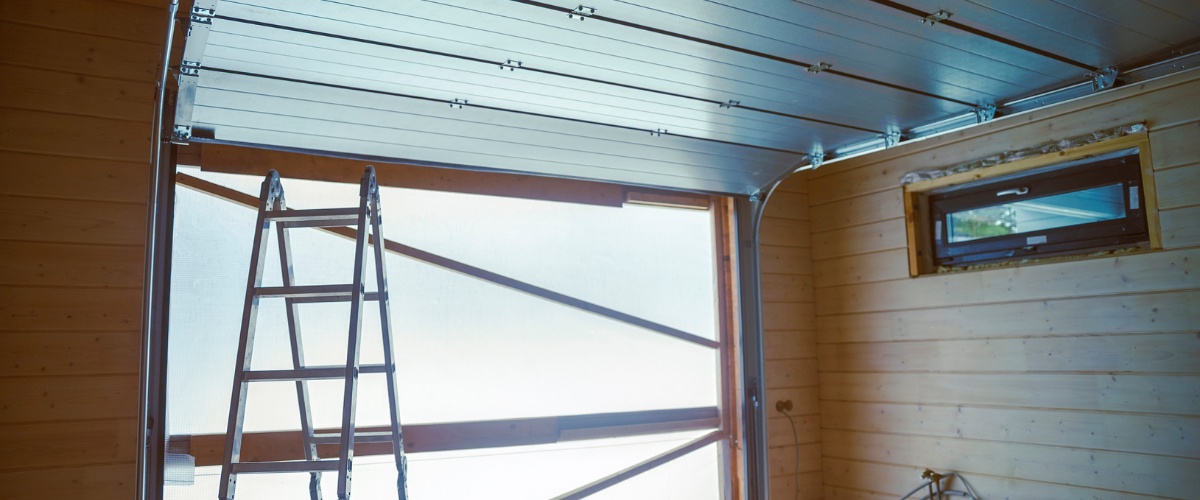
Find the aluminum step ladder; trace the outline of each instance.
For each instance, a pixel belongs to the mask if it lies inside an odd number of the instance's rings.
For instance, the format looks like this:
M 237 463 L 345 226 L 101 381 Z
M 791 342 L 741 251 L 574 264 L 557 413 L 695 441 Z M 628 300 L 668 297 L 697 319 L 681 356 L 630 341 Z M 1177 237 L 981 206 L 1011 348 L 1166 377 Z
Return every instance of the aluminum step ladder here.
M 310 472 L 309 490 L 312 500 L 322 500 L 321 477 L 324 472 L 338 472 L 338 500 L 350 500 L 355 442 L 391 442 L 398 476 L 397 489 L 399 500 L 407 500 L 407 469 L 398 411 L 397 390 L 378 188 L 373 167 L 367 166 L 362 178 L 359 207 L 309 210 L 287 210 L 279 174 L 271 169 L 262 185 L 243 313 L 219 489 L 219 500 L 234 500 L 237 479 L 240 474 Z M 240 460 L 248 384 L 268 381 L 295 381 L 305 460 L 273 462 L 244 462 Z M 296 285 L 288 230 L 293 228 L 357 226 L 353 283 L 330 285 Z M 351 305 L 345 366 L 309 366 L 305 365 L 298 319 L 299 305 L 319 302 L 347 302 Z M 291 370 L 250 370 L 259 300 L 268 297 L 283 298 L 285 302 L 292 363 Z M 358 375 L 385 373 L 390 417 L 390 431 L 354 433 Z M 314 433 L 307 381 L 341 379 L 345 381 L 340 432 L 324 434 Z M 360 365 L 363 306 L 368 301 L 379 303 L 384 361 L 379 365 Z M 282 287 L 261 287 L 271 223 L 275 223 L 282 274 Z M 367 244 L 372 244 L 378 290 L 370 293 L 364 289 Z M 317 453 L 317 444 L 339 444 L 339 458 L 321 459 Z

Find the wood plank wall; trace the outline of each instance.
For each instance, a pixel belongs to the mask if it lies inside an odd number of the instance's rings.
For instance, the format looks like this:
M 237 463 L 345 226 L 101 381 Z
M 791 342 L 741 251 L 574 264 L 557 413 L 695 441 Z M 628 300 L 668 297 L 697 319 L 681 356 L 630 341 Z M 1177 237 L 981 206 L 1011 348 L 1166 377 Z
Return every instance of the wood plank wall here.
M 161 41 L 166 24 L 164 1 L 57 0 L 53 2 L 0 1 L 0 481 L 4 498 L 127 499 L 134 495 L 142 287 L 152 107 Z
M 769 198 L 761 229 L 762 289 L 765 337 L 766 404 L 768 413 L 768 449 L 770 473 L 770 493 L 772 500 L 821 498 L 821 454 L 814 307 L 811 232 L 808 212 L 809 198 L 808 185 L 803 177 L 794 177 L 785 183 Z M 779 400 L 789 400 L 793 402 L 792 423 L 774 408 Z
M 1200 253 L 1200 71 L 1191 71 L 823 167 L 807 177 L 807 204 L 781 197 L 766 230 L 767 280 L 792 275 L 814 277 L 823 496 L 827 499 L 894 499 L 918 485 L 920 470 L 961 471 L 986 498 L 1195 498 L 1200 488 Z M 1143 120 L 1150 130 L 1165 250 L 1134 255 L 914 278 L 907 277 L 905 224 L 898 177 L 913 169 L 952 165 L 994 153 Z M 807 408 L 819 408 L 807 395 L 813 381 L 810 324 L 803 313 L 813 295 L 799 287 L 787 304 L 768 304 L 769 346 L 789 361 L 775 360 L 768 385 L 782 385 Z M 811 269 L 807 239 L 790 235 L 791 246 L 778 246 L 785 223 L 795 232 L 811 226 Z M 784 464 L 777 419 L 772 419 L 772 464 Z M 772 261 L 773 252 L 786 252 L 791 264 Z M 817 442 L 816 434 L 805 430 L 805 442 Z M 806 457 L 803 470 L 817 470 Z

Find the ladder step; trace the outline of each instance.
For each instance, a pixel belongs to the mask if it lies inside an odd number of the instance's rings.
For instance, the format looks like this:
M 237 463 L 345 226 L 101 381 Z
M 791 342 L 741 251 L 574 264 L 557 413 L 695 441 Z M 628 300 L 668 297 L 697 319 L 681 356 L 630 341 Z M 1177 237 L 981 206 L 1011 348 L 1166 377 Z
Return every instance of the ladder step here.
M 257 287 L 254 292 L 258 297 L 267 298 L 289 298 L 298 303 L 336 302 L 343 301 L 350 301 L 353 297 L 353 285 L 345 284 L 337 285 L 301 285 L 274 287 Z M 379 300 L 380 293 L 376 292 L 366 292 L 363 300 Z
M 264 216 L 268 221 L 284 223 L 284 227 L 292 228 L 305 227 L 332 227 L 352 225 L 357 225 L 359 212 L 359 207 L 351 208 L 313 209 L 298 210 L 267 211 Z
M 320 366 L 318 367 L 308 367 L 297 369 L 271 370 L 257 370 L 244 372 L 244 380 L 250 382 L 281 381 L 317 380 L 334 379 L 345 379 L 346 366 Z M 384 373 L 388 371 L 386 365 L 360 365 L 359 374 L 373 374 Z
M 392 436 L 391 431 L 380 431 L 378 432 L 364 432 L 356 433 L 354 438 L 356 443 L 368 443 L 391 442 Z M 313 444 L 336 444 L 340 443 L 341 433 L 319 433 L 314 435 L 313 440 Z
M 324 460 L 301 461 L 261 462 L 245 462 L 232 464 L 232 473 L 236 474 L 259 473 L 283 473 L 339 471 L 339 459 L 326 459 Z

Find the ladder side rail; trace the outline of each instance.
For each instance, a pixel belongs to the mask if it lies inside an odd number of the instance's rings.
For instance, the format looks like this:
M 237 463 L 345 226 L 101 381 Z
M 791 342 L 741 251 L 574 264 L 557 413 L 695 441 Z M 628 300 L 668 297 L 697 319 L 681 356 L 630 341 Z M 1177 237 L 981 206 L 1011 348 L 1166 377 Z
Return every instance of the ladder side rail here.
M 313 422 L 310 404 L 310 397 L 306 380 L 295 380 L 305 461 L 313 461 L 319 458 L 314 437 Z M 292 366 L 297 370 L 305 367 L 303 345 L 299 321 L 299 304 L 293 297 L 286 297 L 285 301 L 286 319 L 288 327 Z M 283 287 L 291 287 L 295 285 L 295 277 L 288 225 L 282 221 L 276 221 L 276 233 Z M 322 500 L 323 496 L 320 485 L 322 473 L 318 471 L 310 472 L 309 491 L 311 500 Z M 276 210 L 283 211 L 287 209 L 285 196 L 281 194 L 278 199 Z
M 393 453 L 397 470 L 397 488 L 399 500 L 408 500 L 407 484 L 407 462 L 404 454 L 402 430 L 399 412 L 398 389 L 396 381 L 397 369 L 393 347 L 393 336 L 391 327 L 390 296 L 387 283 L 386 256 L 383 244 L 382 217 L 378 191 L 371 199 L 372 216 L 371 229 L 374 253 L 379 301 L 382 342 L 388 396 L 391 431 L 391 438 Z
M 360 190 L 360 204 L 357 224 L 359 229 L 355 243 L 354 277 L 353 281 L 349 332 L 347 346 L 347 354 L 339 460 L 338 493 L 339 500 L 349 500 L 352 475 L 352 463 L 354 452 L 354 440 L 357 390 L 362 326 L 362 307 L 364 303 L 365 254 L 367 242 L 369 210 L 368 197 L 375 182 L 373 168 L 364 173 Z
M 259 300 L 254 291 L 261 284 L 265 259 L 269 241 L 266 237 L 270 230 L 270 224 L 266 217 L 266 212 L 274 208 L 277 197 L 282 195 L 282 188 L 278 174 L 275 170 L 271 170 L 263 181 L 248 274 L 241 329 L 236 360 L 225 446 L 225 454 L 219 487 L 219 499 L 234 500 L 237 476 L 233 471 L 233 464 L 240 462 L 246 396 L 248 385 L 244 377 L 245 372 L 250 370 Z

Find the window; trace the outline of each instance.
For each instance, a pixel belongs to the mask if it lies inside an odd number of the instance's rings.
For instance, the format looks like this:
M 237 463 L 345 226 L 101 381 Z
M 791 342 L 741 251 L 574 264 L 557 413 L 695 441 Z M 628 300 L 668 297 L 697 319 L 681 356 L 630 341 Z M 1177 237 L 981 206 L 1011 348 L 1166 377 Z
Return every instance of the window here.
M 1148 164 L 1144 134 L 1089 145 L 1062 152 L 911 184 L 905 187 L 910 229 L 910 263 L 914 275 L 948 268 L 1148 245 L 1154 232 L 1153 185 L 1143 166 Z
M 400 412 L 409 448 L 409 487 L 413 498 L 552 498 L 603 481 L 639 464 L 650 464 L 643 473 L 611 480 L 596 498 L 622 498 L 632 487 L 646 497 L 728 498 L 734 423 L 728 409 L 732 369 L 720 266 L 721 210 L 639 205 L 603 206 L 381 187 L 385 237 L 401 249 L 386 256 L 398 361 Z M 176 200 L 167 363 L 167 431 L 170 436 L 165 499 L 208 499 L 216 496 L 255 214 L 246 204 L 256 198 L 261 177 L 180 169 Z M 299 459 L 299 416 L 294 385 L 274 382 L 250 386 L 242 457 L 246 461 Z M 290 233 L 298 284 L 339 283 L 352 276 L 353 242 L 329 231 L 307 228 Z M 307 365 L 334 365 L 344 362 L 348 308 L 342 304 L 304 304 L 299 317 Z M 283 301 L 262 300 L 252 369 L 288 368 L 290 363 Z M 396 478 L 389 451 L 358 447 L 354 480 L 356 498 L 393 498 Z M 358 185 L 284 178 L 284 189 L 291 208 L 356 206 Z M 307 498 L 307 474 L 246 475 L 239 479 L 238 499 Z M 341 381 L 322 381 L 309 383 L 315 427 L 337 430 L 341 410 Z M 382 383 L 365 374 L 359 386 L 358 427 L 380 426 L 388 421 Z M 364 363 L 380 361 L 378 333 L 367 314 L 363 331 Z M 267 258 L 263 286 L 280 285 L 279 259 Z M 323 478 L 324 498 L 335 497 L 336 472 Z

